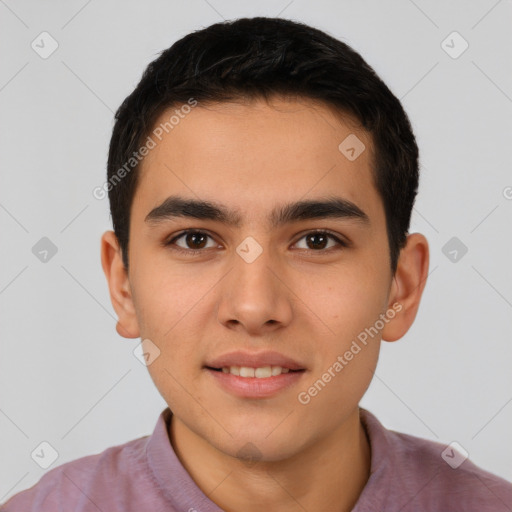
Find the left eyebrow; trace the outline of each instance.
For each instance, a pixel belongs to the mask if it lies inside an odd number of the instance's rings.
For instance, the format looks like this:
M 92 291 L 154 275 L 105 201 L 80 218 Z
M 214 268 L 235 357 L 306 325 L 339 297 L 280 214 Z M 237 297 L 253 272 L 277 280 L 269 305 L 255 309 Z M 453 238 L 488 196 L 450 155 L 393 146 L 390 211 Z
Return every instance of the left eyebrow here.
M 275 207 L 268 218 L 271 229 L 286 224 L 303 220 L 333 218 L 338 219 L 350 219 L 359 221 L 366 225 L 371 224 L 368 215 L 352 201 L 338 197 L 295 202 Z M 242 222 L 239 212 L 227 208 L 223 205 L 208 201 L 198 200 L 177 196 L 170 196 L 159 205 L 150 211 L 144 219 L 149 224 L 157 224 L 178 217 L 185 217 L 203 220 L 211 220 L 219 222 L 235 227 L 240 227 Z

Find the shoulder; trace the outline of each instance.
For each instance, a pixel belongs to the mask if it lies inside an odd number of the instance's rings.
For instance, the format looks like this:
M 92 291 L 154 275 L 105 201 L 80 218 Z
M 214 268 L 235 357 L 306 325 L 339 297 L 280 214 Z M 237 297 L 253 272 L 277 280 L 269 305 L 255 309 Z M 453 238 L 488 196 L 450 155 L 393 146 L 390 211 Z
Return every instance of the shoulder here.
M 102 510 L 102 505 L 108 505 L 111 496 L 108 492 L 120 487 L 133 488 L 142 472 L 136 471 L 136 466 L 144 464 L 145 447 L 148 435 L 120 445 L 110 447 L 100 453 L 79 458 L 56 467 L 45 473 L 35 485 L 13 496 L 0 507 L 0 512 L 15 512 L 23 510 L 25 512 L 56 512 L 73 510 L 79 512 L 83 511 L 96 510 L 99 505 Z M 112 510 L 121 510 L 118 503 Z M 129 491 L 125 495 L 129 497 Z
M 500 477 L 475 465 L 469 458 L 465 449 L 456 443 L 444 444 L 410 435 L 391 431 L 390 435 L 394 438 L 394 442 L 405 470 L 417 475 L 421 475 L 425 478 L 430 477 L 432 481 L 430 492 L 460 494 L 459 499 L 464 495 L 468 503 L 474 505 L 475 501 L 484 503 L 488 498 L 492 501 L 501 495 L 510 506 L 512 502 L 512 484 Z
M 385 483 L 388 489 L 386 494 L 391 501 L 402 503 L 403 512 L 410 510 L 459 510 L 485 512 L 510 511 L 512 504 L 512 483 L 477 466 L 469 458 L 463 447 L 455 443 L 445 444 L 386 429 L 376 419 L 365 411 L 365 421 L 370 427 L 370 436 L 373 451 L 374 445 L 379 457 L 387 460 L 379 465 L 372 457 L 372 471 L 377 468 L 381 475 L 381 483 Z

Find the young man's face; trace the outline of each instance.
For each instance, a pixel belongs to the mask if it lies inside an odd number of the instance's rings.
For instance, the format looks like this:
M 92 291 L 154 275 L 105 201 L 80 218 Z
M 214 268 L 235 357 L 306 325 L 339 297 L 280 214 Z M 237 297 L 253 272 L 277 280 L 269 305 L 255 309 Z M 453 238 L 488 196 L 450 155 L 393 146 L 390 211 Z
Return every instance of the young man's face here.
M 224 103 L 204 108 L 199 102 L 145 157 L 131 211 L 128 290 L 134 309 L 125 308 L 120 313 L 121 332 L 128 337 L 148 338 L 161 352 L 149 366 L 150 375 L 179 422 L 225 454 L 236 455 L 249 441 L 266 461 L 288 457 L 340 429 L 357 413 L 358 404 L 369 384 L 378 358 L 382 322 L 377 322 L 395 303 L 395 281 L 392 276 L 383 204 L 372 179 L 372 141 L 368 134 L 342 122 L 325 106 L 305 99 L 301 102 L 274 100 L 274 108 L 262 101 L 245 104 Z M 240 218 L 237 226 L 221 219 L 158 215 L 162 210 L 149 214 L 173 195 L 189 201 L 206 201 Z M 279 213 L 290 204 L 306 201 L 323 202 L 334 199 L 346 202 L 345 215 L 279 221 Z M 242 377 L 218 369 L 222 366 L 266 367 L 279 366 L 297 369 L 268 378 Z M 373 328 L 366 345 L 358 340 L 359 352 L 352 343 L 367 328 Z M 347 244 L 345 248 L 327 234 L 311 235 L 313 230 L 328 231 Z M 188 228 L 202 232 L 184 236 L 165 246 Z M 167 121 L 173 112 L 166 112 L 156 124 Z M 386 328 L 396 321 L 386 316 Z

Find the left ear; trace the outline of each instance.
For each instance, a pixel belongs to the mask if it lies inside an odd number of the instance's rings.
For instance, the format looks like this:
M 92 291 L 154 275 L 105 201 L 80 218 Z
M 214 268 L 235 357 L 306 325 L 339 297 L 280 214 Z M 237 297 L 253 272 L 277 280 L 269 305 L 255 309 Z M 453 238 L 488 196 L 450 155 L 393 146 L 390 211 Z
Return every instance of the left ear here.
M 382 340 L 387 341 L 396 341 L 406 334 L 415 319 L 428 275 L 429 261 L 429 246 L 426 238 L 421 233 L 414 233 L 407 236 L 406 244 L 401 251 L 389 296 L 388 309 L 393 309 L 396 313 L 393 319 L 386 324 L 382 331 Z

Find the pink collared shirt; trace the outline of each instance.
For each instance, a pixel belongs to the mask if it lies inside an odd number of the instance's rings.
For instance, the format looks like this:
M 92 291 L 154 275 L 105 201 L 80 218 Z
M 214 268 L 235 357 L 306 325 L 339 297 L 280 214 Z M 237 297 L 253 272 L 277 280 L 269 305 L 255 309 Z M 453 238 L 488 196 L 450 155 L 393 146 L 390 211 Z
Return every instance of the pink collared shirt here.
M 152 435 L 139 438 L 118 446 L 110 447 L 101 453 L 80 458 L 50 470 L 32 487 L 13 496 L 0 507 L 1 512 L 223 512 L 220 508 L 207 497 L 195 483 L 177 458 L 169 439 L 168 427 L 172 412 L 167 408 L 160 414 Z M 476 466 L 467 459 L 454 469 L 461 459 L 459 455 L 439 443 L 388 430 L 368 411 L 360 408 L 360 416 L 369 438 L 371 447 L 371 470 L 369 479 L 352 512 L 503 512 L 512 512 L 512 484 Z

